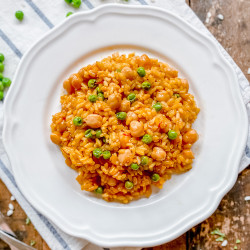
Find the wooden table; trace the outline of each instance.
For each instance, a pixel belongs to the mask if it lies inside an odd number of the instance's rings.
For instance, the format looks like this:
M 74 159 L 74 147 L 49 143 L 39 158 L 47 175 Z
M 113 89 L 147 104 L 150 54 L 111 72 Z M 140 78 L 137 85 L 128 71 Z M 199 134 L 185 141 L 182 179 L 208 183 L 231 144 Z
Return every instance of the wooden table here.
M 250 201 L 245 201 L 244 197 L 250 195 L 250 167 L 240 174 L 234 188 L 224 197 L 215 213 L 209 218 L 172 242 L 153 248 L 156 250 L 162 249 L 167 250 L 169 249 L 174 250 L 195 249 L 200 250 L 233 249 L 237 245 L 238 249 L 246 250 L 250 248 Z M 194 11 L 233 58 L 250 81 L 250 75 L 247 75 L 247 71 L 250 66 L 250 0 L 187 0 L 187 2 Z M 46 243 L 41 237 L 32 224 L 26 225 L 25 222 L 27 217 L 16 201 L 13 202 L 15 209 L 14 213 L 11 217 L 7 217 L 7 221 L 18 237 L 21 240 L 28 244 L 32 240 L 36 240 L 35 248 L 45 250 L 49 249 Z M 0 209 L 3 214 L 6 214 L 11 195 L 5 185 L 0 180 Z M 222 247 L 220 242 L 215 241 L 216 237 L 210 232 L 218 227 L 227 237 L 228 243 L 226 247 Z M 9 249 L 8 245 L 0 240 L 0 249 Z M 211 13 L 211 17 L 207 23 L 205 22 L 208 11 Z M 224 20 L 218 19 L 218 14 L 224 15 Z M 236 244 L 237 239 L 241 240 L 241 244 Z M 160 2 L 165 0 L 156 0 Z

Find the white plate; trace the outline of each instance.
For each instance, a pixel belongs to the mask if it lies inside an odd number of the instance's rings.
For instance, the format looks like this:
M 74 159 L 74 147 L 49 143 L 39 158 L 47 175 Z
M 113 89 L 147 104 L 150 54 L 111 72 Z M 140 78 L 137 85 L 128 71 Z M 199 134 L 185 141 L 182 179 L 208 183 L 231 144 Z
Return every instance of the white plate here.
M 245 146 L 247 134 L 247 117 L 234 71 L 226 61 L 211 40 L 171 13 L 152 7 L 137 7 L 113 5 L 108 5 L 85 13 L 75 14 L 50 32 L 32 47 L 22 60 L 5 103 L 4 143 L 9 156 L 17 183 L 23 193 L 33 206 L 50 219 L 63 230 L 69 234 L 87 239 L 99 245 L 108 247 L 121 246 L 149 246 L 158 245 L 172 240 L 211 215 L 217 207 L 223 196 L 231 189 L 237 178 L 239 162 Z M 49 140 L 51 116 L 60 109 L 59 102 L 63 80 L 86 64 L 112 54 L 112 51 L 146 53 L 163 61 L 169 62 L 179 70 L 181 74 L 189 79 L 192 93 L 194 94 L 201 111 L 195 124 L 201 138 L 194 148 L 196 159 L 190 172 L 177 176 L 165 183 L 163 190 L 157 191 L 148 199 L 141 199 L 126 205 L 115 203 L 108 203 L 82 190 L 75 179 L 78 174 L 65 165 L 63 157 L 58 147 Z

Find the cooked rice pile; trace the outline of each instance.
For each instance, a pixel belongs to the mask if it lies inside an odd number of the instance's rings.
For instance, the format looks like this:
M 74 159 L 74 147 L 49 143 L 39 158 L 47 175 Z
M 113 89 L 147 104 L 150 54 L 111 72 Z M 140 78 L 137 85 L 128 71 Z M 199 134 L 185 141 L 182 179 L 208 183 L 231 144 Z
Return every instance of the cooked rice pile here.
M 109 57 L 80 69 L 78 73 L 72 75 L 62 84 L 67 93 L 61 97 L 61 111 L 53 116 L 51 127 L 52 132 L 51 137 L 52 142 L 59 145 L 65 159 L 66 164 L 78 172 L 77 180 L 82 190 L 99 192 L 106 201 L 119 201 L 123 203 L 127 203 L 140 197 L 149 197 L 151 193 L 151 184 L 161 188 L 166 180 L 170 179 L 172 174 L 177 174 L 185 172 L 191 169 L 194 156 L 191 150 L 192 144 L 199 138 L 195 130 L 191 128 L 199 112 L 193 96 L 188 92 L 189 86 L 187 80 L 178 78 L 178 72 L 166 64 L 150 58 L 146 55 L 137 56 L 133 53 L 128 55 L 120 55 L 116 53 Z M 111 157 L 105 160 L 102 155 L 98 158 L 93 155 L 93 149 L 101 149 L 101 152 L 110 151 Z M 96 95 L 102 91 L 104 98 L 98 97 L 96 101 L 92 102 L 88 99 L 90 95 Z M 125 120 L 119 120 L 115 114 L 123 110 L 127 115 Z M 151 135 L 152 143 L 146 144 L 141 137 L 146 134 Z M 168 134 L 170 130 L 178 133 L 177 139 L 170 139 Z M 138 67 L 143 67 L 147 74 L 143 77 L 137 73 Z M 152 85 L 149 90 L 143 89 L 141 84 L 146 81 Z M 91 78 L 96 80 L 94 89 L 89 87 L 88 82 Z M 126 100 L 130 93 L 136 94 L 136 101 Z M 162 109 L 158 111 L 152 106 L 157 102 L 161 102 Z M 80 124 L 75 125 L 73 121 L 74 117 L 80 117 Z M 141 163 L 142 156 L 148 157 L 146 166 Z M 136 163 L 139 169 L 135 170 L 131 168 L 131 163 Z M 101 136 L 95 136 L 97 129 L 101 129 Z M 91 131 L 92 138 L 88 138 L 84 135 Z

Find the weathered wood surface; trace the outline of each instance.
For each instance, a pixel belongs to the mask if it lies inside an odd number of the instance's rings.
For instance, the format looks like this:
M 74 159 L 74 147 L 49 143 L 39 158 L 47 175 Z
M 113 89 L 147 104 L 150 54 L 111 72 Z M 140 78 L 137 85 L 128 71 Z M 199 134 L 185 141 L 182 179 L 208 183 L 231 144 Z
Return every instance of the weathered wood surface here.
M 209 218 L 202 223 L 193 228 L 188 232 L 172 242 L 160 246 L 154 247 L 154 250 L 181 250 L 188 249 L 201 250 L 220 249 L 231 250 L 237 245 L 238 249 L 246 250 L 250 249 L 250 201 L 245 201 L 244 197 L 250 195 L 250 167 L 240 174 L 234 188 L 224 197 L 215 213 Z M 233 58 L 250 81 L 250 75 L 247 75 L 247 71 L 250 66 L 250 0 L 187 0 L 190 6 L 208 28 Z M 11 217 L 7 217 L 7 221 L 17 235 L 19 239 L 29 244 L 31 240 L 36 240 L 36 249 L 48 250 L 49 248 L 32 224 L 26 225 L 25 222 L 27 216 L 16 201 L 12 201 L 15 208 L 14 214 Z M 11 194 L 0 180 L 0 209 L 3 214 L 7 213 Z M 222 247 L 220 242 L 215 241 L 216 237 L 209 233 L 216 228 L 219 228 L 227 237 L 228 243 L 226 247 Z M 0 240 L 0 249 L 9 249 L 8 245 Z M 210 19 L 205 22 L 208 12 L 212 13 Z M 219 20 L 217 15 L 222 14 L 225 20 Z M 240 239 L 241 243 L 236 245 L 236 239 Z

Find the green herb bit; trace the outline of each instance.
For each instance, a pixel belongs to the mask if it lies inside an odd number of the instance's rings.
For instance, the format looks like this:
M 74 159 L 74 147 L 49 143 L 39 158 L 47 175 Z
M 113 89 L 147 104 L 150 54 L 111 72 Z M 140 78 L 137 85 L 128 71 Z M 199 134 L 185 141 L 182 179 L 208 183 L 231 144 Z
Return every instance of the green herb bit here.
M 240 244 L 241 242 L 241 240 L 237 239 L 236 242 L 236 244 Z
M 225 234 L 221 233 L 221 232 L 217 227 L 215 230 L 210 233 L 213 235 L 218 235 L 222 237 L 225 237 Z
M 103 189 L 100 185 L 96 190 L 95 188 L 95 193 L 100 194 L 104 193 L 103 192 Z
M 66 18 L 67 17 L 73 14 L 73 12 L 69 12 L 66 14 Z
M 224 241 L 224 237 L 220 236 L 222 237 L 218 237 L 216 240 L 217 242 L 221 241 L 220 242 Z
M 36 241 L 32 240 L 30 242 L 30 246 L 34 246 L 36 243 Z
M 234 250 L 237 250 L 239 248 L 236 246 L 234 246 Z
M 26 222 L 26 225 L 28 225 L 30 224 L 30 220 L 27 216 L 26 220 L 25 224 Z

